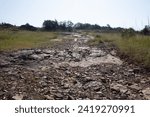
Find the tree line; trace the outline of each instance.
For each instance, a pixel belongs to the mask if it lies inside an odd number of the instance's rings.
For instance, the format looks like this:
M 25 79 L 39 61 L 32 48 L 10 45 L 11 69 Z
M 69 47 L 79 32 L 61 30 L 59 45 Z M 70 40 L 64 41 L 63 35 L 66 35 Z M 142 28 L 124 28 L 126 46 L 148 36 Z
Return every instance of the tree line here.
M 16 26 L 8 23 L 1 23 L 0 25 L 0 29 L 6 29 L 10 28 L 8 29 L 24 30 L 35 31 L 39 30 L 46 31 L 67 31 L 69 32 L 77 30 L 97 30 L 101 32 L 122 32 L 126 31 L 126 30 L 130 32 L 130 31 L 135 32 L 136 32 L 135 30 L 131 28 L 127 29 L 122 28 L 120 27 L 116 28 L 112 28 L 108 23 L 107 26 L 101 26 L 97 24 L 92 25 L 94 24 L 84 23 L 78 23 L 74 24 L 73 22 L 69 21 L 63 21 L 59 22 L 56 20 L 45 20 L 43 23 L 41 28 L 38 28 L 33 26 L 28 23 L 20 26 Z M 145 28 L 139 32 L 145 35 L 150 35 L 150 26 L 145 26 Z

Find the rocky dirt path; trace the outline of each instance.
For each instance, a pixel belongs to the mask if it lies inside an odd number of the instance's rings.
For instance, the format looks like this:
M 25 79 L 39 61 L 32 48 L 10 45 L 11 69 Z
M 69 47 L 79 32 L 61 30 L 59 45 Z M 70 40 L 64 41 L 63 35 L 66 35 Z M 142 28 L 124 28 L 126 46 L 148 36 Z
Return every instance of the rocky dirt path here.
M 93 37 L 89 35 L 84 35 L 76 33 L 72 33 L 68 35 L 65 35 L 62 43 L 55 44 L 52 48 L 32 49 L 19 50 L 14 52 L 0 52 L 0 99 L 64 99 L 76 99 L 80 100 L 91 99 L 150 99 L 150 75 L 143 70 L 139 67 L 125 62 L 117 57 L 116 50 L 107 43 L 102 43 L 97 47 L 92 47 L 88 46 L 86 42 L 91 39 L 93 39 Z

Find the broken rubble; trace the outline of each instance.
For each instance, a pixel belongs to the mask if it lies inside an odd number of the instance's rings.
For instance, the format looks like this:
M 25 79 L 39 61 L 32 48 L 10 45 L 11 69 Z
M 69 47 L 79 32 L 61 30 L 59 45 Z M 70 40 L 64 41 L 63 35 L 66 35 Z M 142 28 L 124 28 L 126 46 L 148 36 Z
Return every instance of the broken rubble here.
M 114 83 L 110 84 L 111 91 L 112 90 L 114 90 L 122 93 L 126 93 L 128 91 L 127 87 L 117 83 Z
M 12 99 L 18 100 L 22 100 L 24 96 L 21 94 L 17 94 L 11 98 L 14 98 Z
M 140 88 L 142 87 L 138 86 L 138 84 L 134 84 L 128 87 L 134 91 L 138 91 L 142 89 Z
M 102 89 L 102 83 L 100 82 L 94 81 L 90 81 L 92 82 L 89 82 L 84 85 L 84 89 L 86 89 L 90 88 L 91 90 L 95 90 L 96 91 L 100 89 Z
M 51 57 L 50 56 L 49 54 L 40 54 L 36 55 L 38 54 L 33 54 L 32 56 L 31 54 L 29 58 L 35 60 L 41 60 L 47 57 Z
M 144 94 L 145 99 L 146 99 L 150 100 L 150 88 L 149 87 L 143 90 L 142 89 L 142 93 Z
M 26 49 L 4 54 L 0 54 L 0 65 L 1 68 L 0 73 L 0 99 L 46 99 L 50 100 L 55 99 L 144 99 L 149 99 L 149 88 L 144 87 L 148 87 L 149 83 L 148 74 L 142 73 L 138 66 L 129 65 L 128 63 L 124 62 L 117 57 L 115 48 L 110 50 L 110 47 L 105 46 L 101 42 L 99 47 L 90 47 L 84 42 L 86 42 L 94 37 L 85 35 L 75 36 L 71 36 L 69 32 L 69 37 L 66 36 L 62 39 L 67 39 L 61 44 L 56 44 L 53 48 L 31 49 Z M 7 66 L 5 67 L 1 67 L 2 66 Z M 23 63 L 25 64 L 18 64 Z

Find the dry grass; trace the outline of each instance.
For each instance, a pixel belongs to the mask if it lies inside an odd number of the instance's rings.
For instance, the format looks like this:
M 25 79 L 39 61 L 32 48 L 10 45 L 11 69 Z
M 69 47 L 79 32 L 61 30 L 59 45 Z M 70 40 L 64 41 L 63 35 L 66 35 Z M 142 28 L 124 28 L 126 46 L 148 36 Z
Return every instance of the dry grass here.
M 0 50 L 13 50 L 27 48 L 34 48 L 44 46 L 48 44 L 50 45 L 51 43 L 51 41 L 49 40 L 57 38 L 57 34 L 53 32 L 39 32 L 23 31 L 0 31 Z
M 130 59 L 134 60 L 140 64 L 144 65 L 146 67 L 150 67 L 150 36 L 137 35 L 133 37 L 123 38 L 122 39 L 121 34 L 117 33 L 104 33 L 100 34 L 93 34 L 95 35 L 95 39 L 89 43 L 94 44 L 98 44 L 102 42 L 103 41 L 110 41 L 116 45 L 120 50 L 121 53 L 130 57 Z

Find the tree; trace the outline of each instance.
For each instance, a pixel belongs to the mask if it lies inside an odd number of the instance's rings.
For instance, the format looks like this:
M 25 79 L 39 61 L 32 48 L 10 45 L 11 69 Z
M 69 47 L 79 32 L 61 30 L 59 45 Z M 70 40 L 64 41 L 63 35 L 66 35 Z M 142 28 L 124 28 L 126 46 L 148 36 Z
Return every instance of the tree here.
M 67 21 L 66 24 L 67 31 L 72 31 L 73 27 L 74 24 L 70 21 Z
M 140 32 L 145 35 L 150 35 L 150 26 L 145 26 L 145 28 Z
M 83 24 L 81 23 L 76 23 L 74 26 L 75 29 L 82 29 Z
M 21 25 L 19 28 L 23 30 L 36 31 L 37 29 L 37 28 L 33 26 L 28 23 L 24 24 L 26 25 Z
M 75 29 L 79 29 L 83 30 L 81 29 L 86 30 L 94 30 L 101 29 L 101 27 L 97 24 L 92 25 L 88 23 L 82 24 L 84 23 L 76 23 L 74 26 Z
M 0 26 L 2 28 L 13 28 L 14 26 L 12 24 L 6 23 L 1 23 Z
M 59 22 L 59 30 L 64 30 L 65 32 L 66 28 L 66 22 Z
M 53 21 L 54 20 L 45 20 L 43 24 L 43 29 L 49 31 L 56 31 L 54 30 L 58 29 L 58 24 L 57 20 Z

